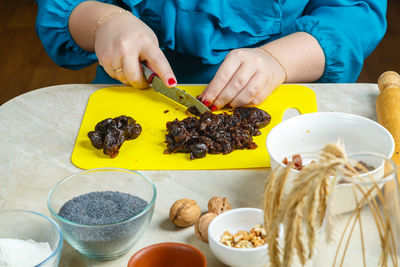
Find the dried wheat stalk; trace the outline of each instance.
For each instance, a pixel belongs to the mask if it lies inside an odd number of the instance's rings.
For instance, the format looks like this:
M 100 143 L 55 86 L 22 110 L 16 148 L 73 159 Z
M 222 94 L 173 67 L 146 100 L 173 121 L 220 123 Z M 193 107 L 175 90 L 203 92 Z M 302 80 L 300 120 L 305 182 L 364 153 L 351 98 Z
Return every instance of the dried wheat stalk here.
M 340 173 L 352 177 L 359 174 L 349 163 L 343 145 L 339 143 L 327 144 L 322 151 L 318 161 L 306 166 L 299 172 L 290 189 L 284 194 L 287 181 L 292 165 L 276 172 L 272 172 L 266 181 L 264 197 L 264 222 L 267 233 L 267 241 L 271 266 L 286 267 L 290 266 L 296 253 L 301 264 L 305 265 L 307 260 L 313 257 L 317 230 L 321 228 L 323 221 L 327 225 L 326 229 L 334 229 L 332 222 L 332 201 L 328 201 L 333 188 L 336 183 L 337 174 Z M 387 214 L 381 214 L 377 203 L 371 200 L 371 192 L 376 189 L 378 198 L 383 202 L 383 196 L 376 183 L 367 192 L 360 186 L 354 187 L 362 193 L 363 198 L 357 201 L 357 206 L 351 214 L 344 231 L 341 235 L 333 266 L 336 264 L 341 244 L 344 250 L 339 264 L 342 266 L 353 231 L 357 222 L 360 228 L 361 239 L 364 243 L 364 233 L 360 215 L 361 209 L 367 202 L 373 213 L 381 241 L 382 252 L 381 259 L 381 266 L 387 266 L 388 257 L 393 263 L 397 261 L 394 235 Z M 280 237 L 279 233 L 282 226 L 285 230 L 282 244 L 280 244 Z M 327 240 L 332 240 L 332 233 L 327 230 Z M 364 244 L 361 252 L 365 254 Z M 364 254 L 364 265 L 366 264 Z

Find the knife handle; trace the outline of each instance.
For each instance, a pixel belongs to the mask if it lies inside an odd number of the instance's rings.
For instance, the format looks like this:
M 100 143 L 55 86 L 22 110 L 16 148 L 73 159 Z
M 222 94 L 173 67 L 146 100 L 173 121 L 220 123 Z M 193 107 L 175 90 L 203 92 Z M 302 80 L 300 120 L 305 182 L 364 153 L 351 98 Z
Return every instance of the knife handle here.
M 154 77 L 155 76 L 157 76 L 157 74 L 155 73 L 150 69 L 143 64 L 141 64 L 142 66 L 144 75 L 148 83 L 151 84 Z

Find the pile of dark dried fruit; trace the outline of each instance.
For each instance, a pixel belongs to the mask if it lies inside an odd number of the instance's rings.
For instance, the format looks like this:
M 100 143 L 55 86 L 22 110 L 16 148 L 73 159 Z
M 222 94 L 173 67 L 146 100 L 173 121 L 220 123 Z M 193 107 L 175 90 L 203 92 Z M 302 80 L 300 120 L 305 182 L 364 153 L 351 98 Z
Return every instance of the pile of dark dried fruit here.
M 166 125 L 168 133 L 166 135 L 167 148 L 163 153 L 175 153 L 179 152 L 186 153 L 190 153 L 190 159 L 203 158 L 207 153 L 216 154 L 222 153 L 227 154 L 236 149 L 254 149 L 258 146 L 253 142 L 252 136 L 256 136 L 261 134 L 259 129 L 264 127 L 270 123 L 271 118 L 268 113 L 260 109 L 252 107 L 241 107 L 233 109 L 233 114 L 221 113 L 223 114 L 214 114 L 210 112 L 205 113 L 199 117 L 189 117 L 180 121 L 176 119 Z
M 135 139 L 139 136 L 142 130 L 141 125 L 136 123 L 134 119 L 130 117 L 123 115 L 112 119 L 108 118 L 100 122 L 95 126 L 95 130 L 88 133 L 88 136 L 93 146 L 98 149 L 103 149 L 103 153 L 113 158 L 117 156 L 120 148 L 124 141 Z

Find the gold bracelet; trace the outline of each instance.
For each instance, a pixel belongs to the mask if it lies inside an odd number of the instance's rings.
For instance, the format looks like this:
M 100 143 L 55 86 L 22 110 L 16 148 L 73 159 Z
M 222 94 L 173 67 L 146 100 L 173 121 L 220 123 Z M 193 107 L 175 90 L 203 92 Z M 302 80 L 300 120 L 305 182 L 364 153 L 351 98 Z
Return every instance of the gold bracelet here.
M 132 13 L 127 10 L 123 9 L 119 9 L 101 17 L 97 22 L 96 26 L 94 30 L 94 35 L 95 35 L 97 31 L 104 22 L 108 21 L 110 18 L 116 15 L 130 13 Z
M 285 79 L 284 79 L 283 83 L 286 83 L 287 81 L 288 76 L 286 68 L 284 67 L 280 60 L 276 59 L 278 58 L 276 57 L 270 52 L 266 49 L 262 47 L 257 47 L 260 49 L 265 52 L 269 55 L 280 65 L 283 70 L 285 75 Z

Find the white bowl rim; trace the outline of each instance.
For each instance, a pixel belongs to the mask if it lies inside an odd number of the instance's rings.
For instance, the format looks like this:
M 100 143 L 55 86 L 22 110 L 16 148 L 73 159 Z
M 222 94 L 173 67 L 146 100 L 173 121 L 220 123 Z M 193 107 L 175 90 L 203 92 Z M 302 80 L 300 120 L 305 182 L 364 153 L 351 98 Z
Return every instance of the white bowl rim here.
M 98 168 L 83 170 L 72 174 L 62 179 L 54 185 L 53 185 L 48 194 L 47 199 L 47 205 L 50 212 L 52 216 L 54 216 L 61 221 L 73 225 L 82 227 L 99 228 L 109 226 L 113 226 L 121 224 L 134 220 L 147 213 L 148 210 L 155 206 L 155 202 L 157 197 L 157 192 L 156 187 L 152 180 L 145 175 L 138 171 L 121 168 L 107 167 L 102 168 Z M 99 171 L 119 171 L 128 172 L 136 174 L 141 177 L 148 182 L 151 186 L 153 190 L 153 195 L 151 200 L 142 211 L 137 214 L 133 216 L 120 221 L 114 223 L 93 225 L 83 224 L 71 221 L 59 215 L 52 207 L 50 199 L 54 190 L 61 184 L 72 177 L 86 173 L 92 172 L 96 172 Z
M 277 160 L 273 154 L 272 156 L 268 149 L 271 140 L 270 136 L 275 134 L 276 131 L 290 123 L 297 120 L 301 120 L 308 117 L 331 116 L 339 117 L 344 118 L 355 118 L 375 126 L 381 130 L 389 137 L 390 145 L 391 149 L 389 155 L 384 155 L 389 158 L 393 155 L 395 147 L 394 139 L 390 132 L 384 127 L 375 121 L 360 115 L 350 113 L 340 112 L 314 112 L 312 113 L 300 114 L 300 115 L 290 118 L 281 122 L 271 129 L 266 139 L 266 147 L 270 158 L 272 158 L 282 166 L 281 160 Z
M 29 213 L 40 216 L 49 221 L 56 229 L 59 235 L 59 241 L 56 247 L 48 257 L 35 266 L 37 267 L 42 266 L 47 263 L 53 258 L 61 251 L 62 251 L 64 237 L 63 239 L 63 233 L 61 229 L 57 223 L 54 220 L 47 216 L 41 213 L 33 211 L 27 210 L 2 210 L 0 213 L 19 213 L 17 212 L 24 213 Z
M 257 208 L 244 207 L 242 208 L 237 208 L 226 211 L 220 214 L 214 218 L 211 222 L 209 226 L 209 230 L 218 222 L 218 220 L 222 218 L 230 215 L 234 213 L 238 213 L 246 211 L 254 212 L 263 214 L 265 212 L 261 209 Z M 267 244 L 262 245 L 258 247 L 252 248 L 237 248 L 229 247 L 221 243 L 212 236 L 209 234 L 209 239 L 211 239 L 216 243 L 218 247 L 220 247 L 229 251 L 243 251 L 254 252 L 260 250 L 266 249 L 267 245 Z M 207 231 L 209 233 L 212 231 Z

